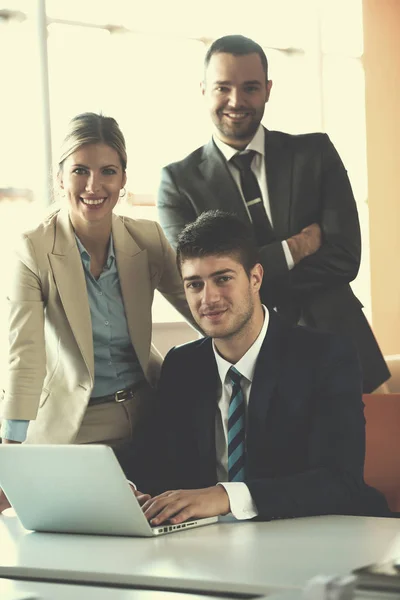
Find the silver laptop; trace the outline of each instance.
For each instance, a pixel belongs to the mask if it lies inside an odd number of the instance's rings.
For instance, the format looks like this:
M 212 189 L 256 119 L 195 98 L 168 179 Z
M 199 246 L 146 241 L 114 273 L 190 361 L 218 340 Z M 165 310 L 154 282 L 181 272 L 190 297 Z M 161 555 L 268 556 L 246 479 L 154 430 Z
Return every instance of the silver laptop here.
M 101 445 L 23 445 L 0 444 L 0 486 L 4 491 L 24 527 L 28 529 L 37 531 L 148 537 L 194 528 L 218 521 L 218 517 L 190 520 L 178 525 L 168 523 L 155 527 L 151 526 L 144 515 L 111 448 Z

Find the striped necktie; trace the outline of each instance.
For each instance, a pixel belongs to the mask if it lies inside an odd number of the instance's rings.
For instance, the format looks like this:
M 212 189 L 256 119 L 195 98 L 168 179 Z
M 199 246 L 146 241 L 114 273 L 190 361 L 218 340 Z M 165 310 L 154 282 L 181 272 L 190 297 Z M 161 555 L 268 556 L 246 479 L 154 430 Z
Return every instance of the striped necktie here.
M 245 404 L 243 392 L 241 386 L 242 375 L 232 366 L 228 372 L 228 376 L 232 385 L 232 391 L 228 413 L 228 475 L 229 481 L 240 482 L 244 480 L 245 470 Z
M 255 236 L 258 246 L 263 246 L 276 240 L 271 224 L 265 209 L 260 188 L 256 177 L 251 168 L 252 161 L 257 151 L 251 150 L 242 154 L 239 153 L 233 156 L 230 161 L 239 171 L 242 191 L 252 222 Z

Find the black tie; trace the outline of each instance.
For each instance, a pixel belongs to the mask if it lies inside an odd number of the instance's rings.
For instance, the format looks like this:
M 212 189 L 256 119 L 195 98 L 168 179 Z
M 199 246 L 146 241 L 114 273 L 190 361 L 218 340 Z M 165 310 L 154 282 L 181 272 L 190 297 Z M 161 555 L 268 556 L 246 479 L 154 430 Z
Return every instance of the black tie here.
M 241 382 L 243 376 L 238 372 L 234 366 L 231 366 L 227 374 L 230 380 L 232 386 L 232 390 L 228 414 L 228 475 L 229 481 L 244 482 L 245 457 L 245 402 Z
M 244 198 L 252 220 L 256 241 L 259 246 L 263 246 L 276 240 L 271 224 L 266 213 L 260 188 L 256 177 L 251 169 L 251 163 L 256 152 L 251 150 L 243 154 L 237 154 L 231 159 L 231 163 L 239 170 L 241 186 Z

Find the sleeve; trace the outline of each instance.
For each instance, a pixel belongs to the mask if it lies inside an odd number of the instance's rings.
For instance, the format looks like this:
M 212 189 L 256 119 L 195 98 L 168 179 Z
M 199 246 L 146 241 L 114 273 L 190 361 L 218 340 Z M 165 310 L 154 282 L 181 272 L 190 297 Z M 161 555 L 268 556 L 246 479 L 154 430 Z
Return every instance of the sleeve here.
M 46 360 L 44 334 L 44 301 L 42 295 L 41 283 L 33 247 L 29 239 L 24 237 L 15 257 L 15 263 L 12 270 L 13 275 L 7 299 L 9 304 L 9 322 L 8 326 L 9 336 L 8 367 L 5 383 L 5 392 L 2 404 L 2 419 L 32 420 L 36 418 L 46 370 Z
M 289 246 L 286 240 L 285 240 L 283 241 L 282 242 L 282 246 L 287 264 L 288 269 L 291 270 L 295 267 L 292 255 L 290 251 Z
M 157 288 L 158 290 L 166 299 L 194 328 L 200 331 L 198 326 L 193 318 L 186 300 L 182 279 L 179 273 L 176 262 L 176 256 L 174 251 L 168 242 L 160 226 L 156 223 L 162 251 L 162 262 L 163 266 Z
M 316 253 L 300 261 L 289 274 L 289 286 L 292 291 L 301 293 L 314 291 L 351 282 L 357 275 L 361 258 L 361 239 L 360 228 L 356 204 L 347 172 L 336 150 L 328 136 L 325 134 L 321 136 L 321 153 L 322 169 L 320 199 L 320 218 L 318 222 L 322 231 L 322 245 Z
M 313 392 L 313 412 L 311 416 L 307 444 L 307 468 L 303 471 L 285 476 L 246 481 L 261 519 L 287 518 L 326 514 L 362 514 L 362 510 L 365 487 L 363 480 L 363 471 L 365 451 L 365 425 L 362 400 L 360 367 L 356 351 L 347 340 L 335 337 L 330 349 L 320 364 Z
M 175 251 L 176 249 L 178 236 L 185 226 L 195 220 L 197 215 L 187 198 L 178 188 L 168 167 L 164 167 L 162 170 L 157 202 L 160 222 L 167 239 Z
M 168 406 L 173 405 L 175 400 L 173 382 L 168 384 L 168 398 L 164 397 L 166 376 L 165 369 L 165 363 L 170 363 L 173 347 L 166 356 L 163 362 L 154 412 L 154 418 L 150 421 L 146 420 L 145 425 L 140 427 L 125 454 L 118 451 L 117 456 L 124 469 L 126 477 L 134 483 L 135 487 L 144 493 L 150 493 L 153 497 L 169 489 L 178 489 L 175 484 L 177 463 L 175 449 L 174 421 L 171 416 L 173 409 L 168 410 Z
M 14 441 L 21 443 L 25 441 L 29 424 L 29 421 L 25 420 L 12 420 L 4 419 L 1 424 L 1 438 Z
M 247 520 L 258 516 L 258 512 L 249 490 L 246 484 L 242 482 L 224 482 L 217 485 L 222 485 L 227 493 L 229 498 L 231 514 L 238 520 Z
M 130 461 L 135 465 L 136 469 L 128 471 L 128 476 L 137 486 L 140 491 L 153 495 L 158 495 L 168 490 L 185 489 L 195 489 L 201 487 L 206 487 L 211 484 L 204 481 L 202 473 L 205 466 L 198 458 L 196 439 L 196 431 L 197 423 L 193 418 L 192 409 L 192 403 L 188 401 L 188 395 L 193 384 L 191 360 L 188 356 L 184 359 L 179 348 L 172 348 L 166 356 L 163 363 L 157 396 L 157 405 L 154 412 L 155 417 L 147 431 L 140 430 L 136 440 L 141 438 L 135 452 L 136 456 L 140 457 L 140 461 Z M 215 464 L 215 455 L 212 460 Z

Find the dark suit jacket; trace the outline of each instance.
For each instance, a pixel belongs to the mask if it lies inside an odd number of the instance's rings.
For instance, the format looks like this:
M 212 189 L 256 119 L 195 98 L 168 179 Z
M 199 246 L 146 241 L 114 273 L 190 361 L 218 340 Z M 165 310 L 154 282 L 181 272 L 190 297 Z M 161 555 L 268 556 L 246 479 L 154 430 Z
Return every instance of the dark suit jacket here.
M 347 173 L 337 152 L 326 134 L 289 135 L 281 132 L 266 131 L 266 167 L 269 198 L 276 241 L 260 248 L 260 256 L 264 271 L 264 280 L 261 295 L 263 302 L 270 307 L 275 307 L 290 323 L 297 323 L 301 316 L 308 326 L 329 331 L 342 332 L 350 336 L 357 346 L 363 369 L 363 392 L 370 392 L 389 378 L 390 374 L 372 332 L 362 311 L 362 305 L 352 292 L 349 284 L 356 276 L 359 268 L 361 252 L 360 231 L 357 210 Z M 158 201 L 161 224 L 170 243 L 176 248 L 177 237 L 185 225 L 193 221 L 204 211 L 217 208 L 235 213 L 246 222 L 249 218 L 240 193 L 229 171 L 226 160 L 211 140 L 207 145 L 197 150 L 181 161 L 163 168 Z M 289 272 L 281 243 L 315 221 L 323 231 L 323 242 L 319 251 L 303 260 Z
M 248 407 L 247 431 L 246 481 L 261 519 L 268 519 L 326 514 L 386 514 L 387 507 L 382 495 L 363 483 L 363 471 L 365 447 L 365 432 L 359 363 L 355 349 L 340 336 L 287 325 L 271 310 L 267 334 L 257 361 Z M 138 457 L 144 472 L 129 473 L 143 492 L 160 493 L 169 489 L 209 487 L 216 484 L 215 422 L 220 388 L 220 382 L 210 337 L 171 349 L 163 364 L 160 386 L 158 427 L 152 428 L 156 440 L 152 445 L 146 437 L 146 449 Z M 155 449 L 151 465 L 145 462 L 150 456 L 150 445 Z

